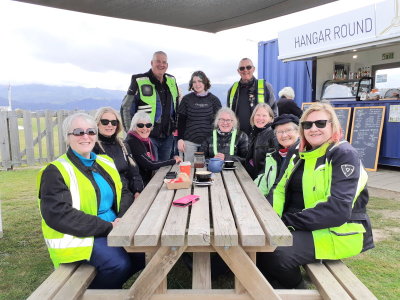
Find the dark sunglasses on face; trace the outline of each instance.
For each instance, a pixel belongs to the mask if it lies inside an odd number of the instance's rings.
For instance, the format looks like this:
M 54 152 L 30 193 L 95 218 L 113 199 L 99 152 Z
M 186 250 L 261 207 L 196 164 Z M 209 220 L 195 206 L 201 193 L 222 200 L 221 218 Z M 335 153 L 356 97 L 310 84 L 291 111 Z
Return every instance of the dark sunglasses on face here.
M 254 67 L 249 65 L 247 66 L 243 66 L 239 67 L 240 72 L 241 71 L 244 71 L 246 68 L 246 70 L 250 70 Z
M 325 128 L 327 123 L 332 121 L 324 120 L 317 120 L 315 121 L 304 121 L 301 123 L 303 128 L 304 129 L 306 130 L 311 129 L 312 125 L 315 124 L 317 128 Z
M 106 124 L 107 126 L 110 122 L 112 126 L 117 126 L 118 124 L 118 120 L 111 120 L 105 119 L 101 119 L 100 121 L 102 125 L 106 126 Z
M 140 128 L 145 128 L 143 127 L 150 128 L 152 127 L 152 123 L 145 123 L 147 124 L 141 123 L 137 123 L 137 127 Z
M 81 136 L 83 136 L 85 134 L 92 136 L 97 135 L 97 130 L 94 128 L 89 128 L 85 130 L 81 128 L 77 128 L 70 132 L 69 131 L 68 135 Z

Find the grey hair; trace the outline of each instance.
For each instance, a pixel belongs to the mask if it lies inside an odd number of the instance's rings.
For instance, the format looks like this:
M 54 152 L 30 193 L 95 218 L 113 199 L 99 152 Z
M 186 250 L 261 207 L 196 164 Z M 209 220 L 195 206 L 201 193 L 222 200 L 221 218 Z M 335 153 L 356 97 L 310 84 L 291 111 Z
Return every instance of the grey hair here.
M 155 59 L 155 56 L 159 55 L 163 55 L 167 57 L 168 58 L 167 54 L 163 51 L 157 51 L 153 53 L 152 61 L 153 60 Z
M 281 98 L 283 96 L 288 99 L 294 99 L 295 97 L 295 93 L 292 87 L 285 87 L 283 88 L 279 91 L 278 96 Z
M 137 128 L 137 123 L 140 121 L 138 120 L 143 120 L 146 122 L 151 123 L 151 119 L 149 114 L 143 111 L 139 111 L 137 112 L 136 112 L 131 121 L 131 125 L 130 126 L 129 131 L 135 131 Z
M 258 109 L 259 110 L 260 108 L 264 108 L 268 113 L 272 119 L 273 122 L 274 118 L 274 114 L 270 106 L 266 103 L 260 103 L 258 104 L 257 104 L 252 113 L 250 118 L 250 122 L 251 126 L 254 126 L 254 117 Z
M 91 128 L 95 128 L 97 132 L 98 130 L 97 125 L 93 117 L 89 115 L 86 113 L 79 112 L 69 116 L 64 120 L 62 128 L 63 128 L 63 134 L 64 140 L 67 145 L 69 145 L 68 137 L 68 133 L 72 130 L 75 129 L 70 127 L 72 127 L 72 123 L 77 119 L 81 119 L 85 121 Z
M 240 63 L 247 60 L 250 61 L 252 66 L 254 66 L 253 62 L 250 58 L 244 57 L 246 58 L 242 58 L 239 62 L 238 67 L 240 66 Z
M 101 107 L 96 111 L 95 116 L 94 118 L 97 125 L 99 125 L 101 119 L 104 113 L 110 113 L 114 114 L 118 122 L 116 130 L 116 135 L 117 135 L 121 132 L 122 128 L 122 123 L 120 115 L 114 108 L 110 107 Z
M 228 107 L 221 107 L 223 108 L 219 109 L 215 117 L 214 124 L 214 128 L 217 129 L 218 127 L 218 121 L 221 115 L 221 114 L 225 113 L 229 114 L 233 121 L 233 129 L 237 129 L 238 127 L 238 121 L 236 116 L 232 109 L 231 109 Z

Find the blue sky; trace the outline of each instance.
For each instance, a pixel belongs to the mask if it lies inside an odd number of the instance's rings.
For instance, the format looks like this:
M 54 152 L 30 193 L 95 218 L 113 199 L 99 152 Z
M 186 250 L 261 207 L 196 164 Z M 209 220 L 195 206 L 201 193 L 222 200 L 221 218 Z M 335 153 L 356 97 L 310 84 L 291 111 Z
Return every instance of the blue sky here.
M 33 83 L 93 87 L 126 90 L 129 84 L 131 74 L 147 71 L 150 67 L 151 56 L 154 51 L 163 50 L 169 54 L 169 73 L 175 75 L 179 84 L 188 82 L 192 71 L 202 70 L 208 75 L 213 83 L 231 83 L 239 78 L 236 70 L 238 62 L 242 57 L 251 57 L 257 66 L 257 45 L 259 41 L 266 41 L 277 37 L 279 31 L 373 3 L 380 0 L 343 0 L 294 14 L 255 24 L 214 34 L 154 24 L 110 18 L 62 10 L 6 0 L 0 0 L 0 38 L 2 46 L 0 48 L 0 84 L 10 84 L 15 85 Z

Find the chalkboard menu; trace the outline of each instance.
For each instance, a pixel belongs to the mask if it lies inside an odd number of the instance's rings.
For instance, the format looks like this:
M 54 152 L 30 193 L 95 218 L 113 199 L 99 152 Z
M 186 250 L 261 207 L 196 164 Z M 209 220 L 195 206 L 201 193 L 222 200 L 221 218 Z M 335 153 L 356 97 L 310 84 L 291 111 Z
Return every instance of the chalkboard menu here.
M 347 140 L 349 124 L 350 122 L 350 118 L 351 108 L 349 107 L 335 107 L 334 109 L 337 116 L 341 125 L 341 126 L 343 133 L 343 139 Z
M 358 152 L 365 168 L 370 171 L 376 171 L 377 169 L 381 138 L 385 111 L 385 106 L 372 106 L 368 107 L 354 107 L 353 123 L 352 125 L 351 138 L 350 142 Z

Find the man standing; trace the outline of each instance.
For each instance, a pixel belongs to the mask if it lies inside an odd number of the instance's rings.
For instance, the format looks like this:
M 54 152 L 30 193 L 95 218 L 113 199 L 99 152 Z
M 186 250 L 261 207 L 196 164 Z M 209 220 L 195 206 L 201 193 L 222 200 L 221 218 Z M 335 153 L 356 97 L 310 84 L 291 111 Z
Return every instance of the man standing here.
M 151 64 L 151 68 L 147 73 L 132 75 L 131 84 L 121 106 L 121 115 L 125 130 L 128 132 L 133 115 L 138 111 L 144 111 L 149 113 L 151 119 L 154 127 L 150 135 L 155 151 L 156 160 L 163 161 L 170 158 L 173 146 L 173 132 L 176 128 L 176 114 L 178 102 L 178 89 L 175 78 L 171 75 L 166 73 L 168 67 L 167 54 L 162 51 L 158 51 L 153 54 Z
M 235 82 L 229 90 L 227 97 L 227 106 L 231 108 L 235 113 L 239 121 L 240 129 L 242 131 L 249 135 L 251 131 L 250 118 L 254 108 L 259 103 L 267 103 L 273 110 L 275 117 L 278 116 L 278 111 L 273 90 L 272 85 L 263 79 L 256 79 L 253 75 L 255 68 L 252 61 L 248 58 L 243 58 L 240 62 L 237 70 L 241 78 L 239 82 Z

